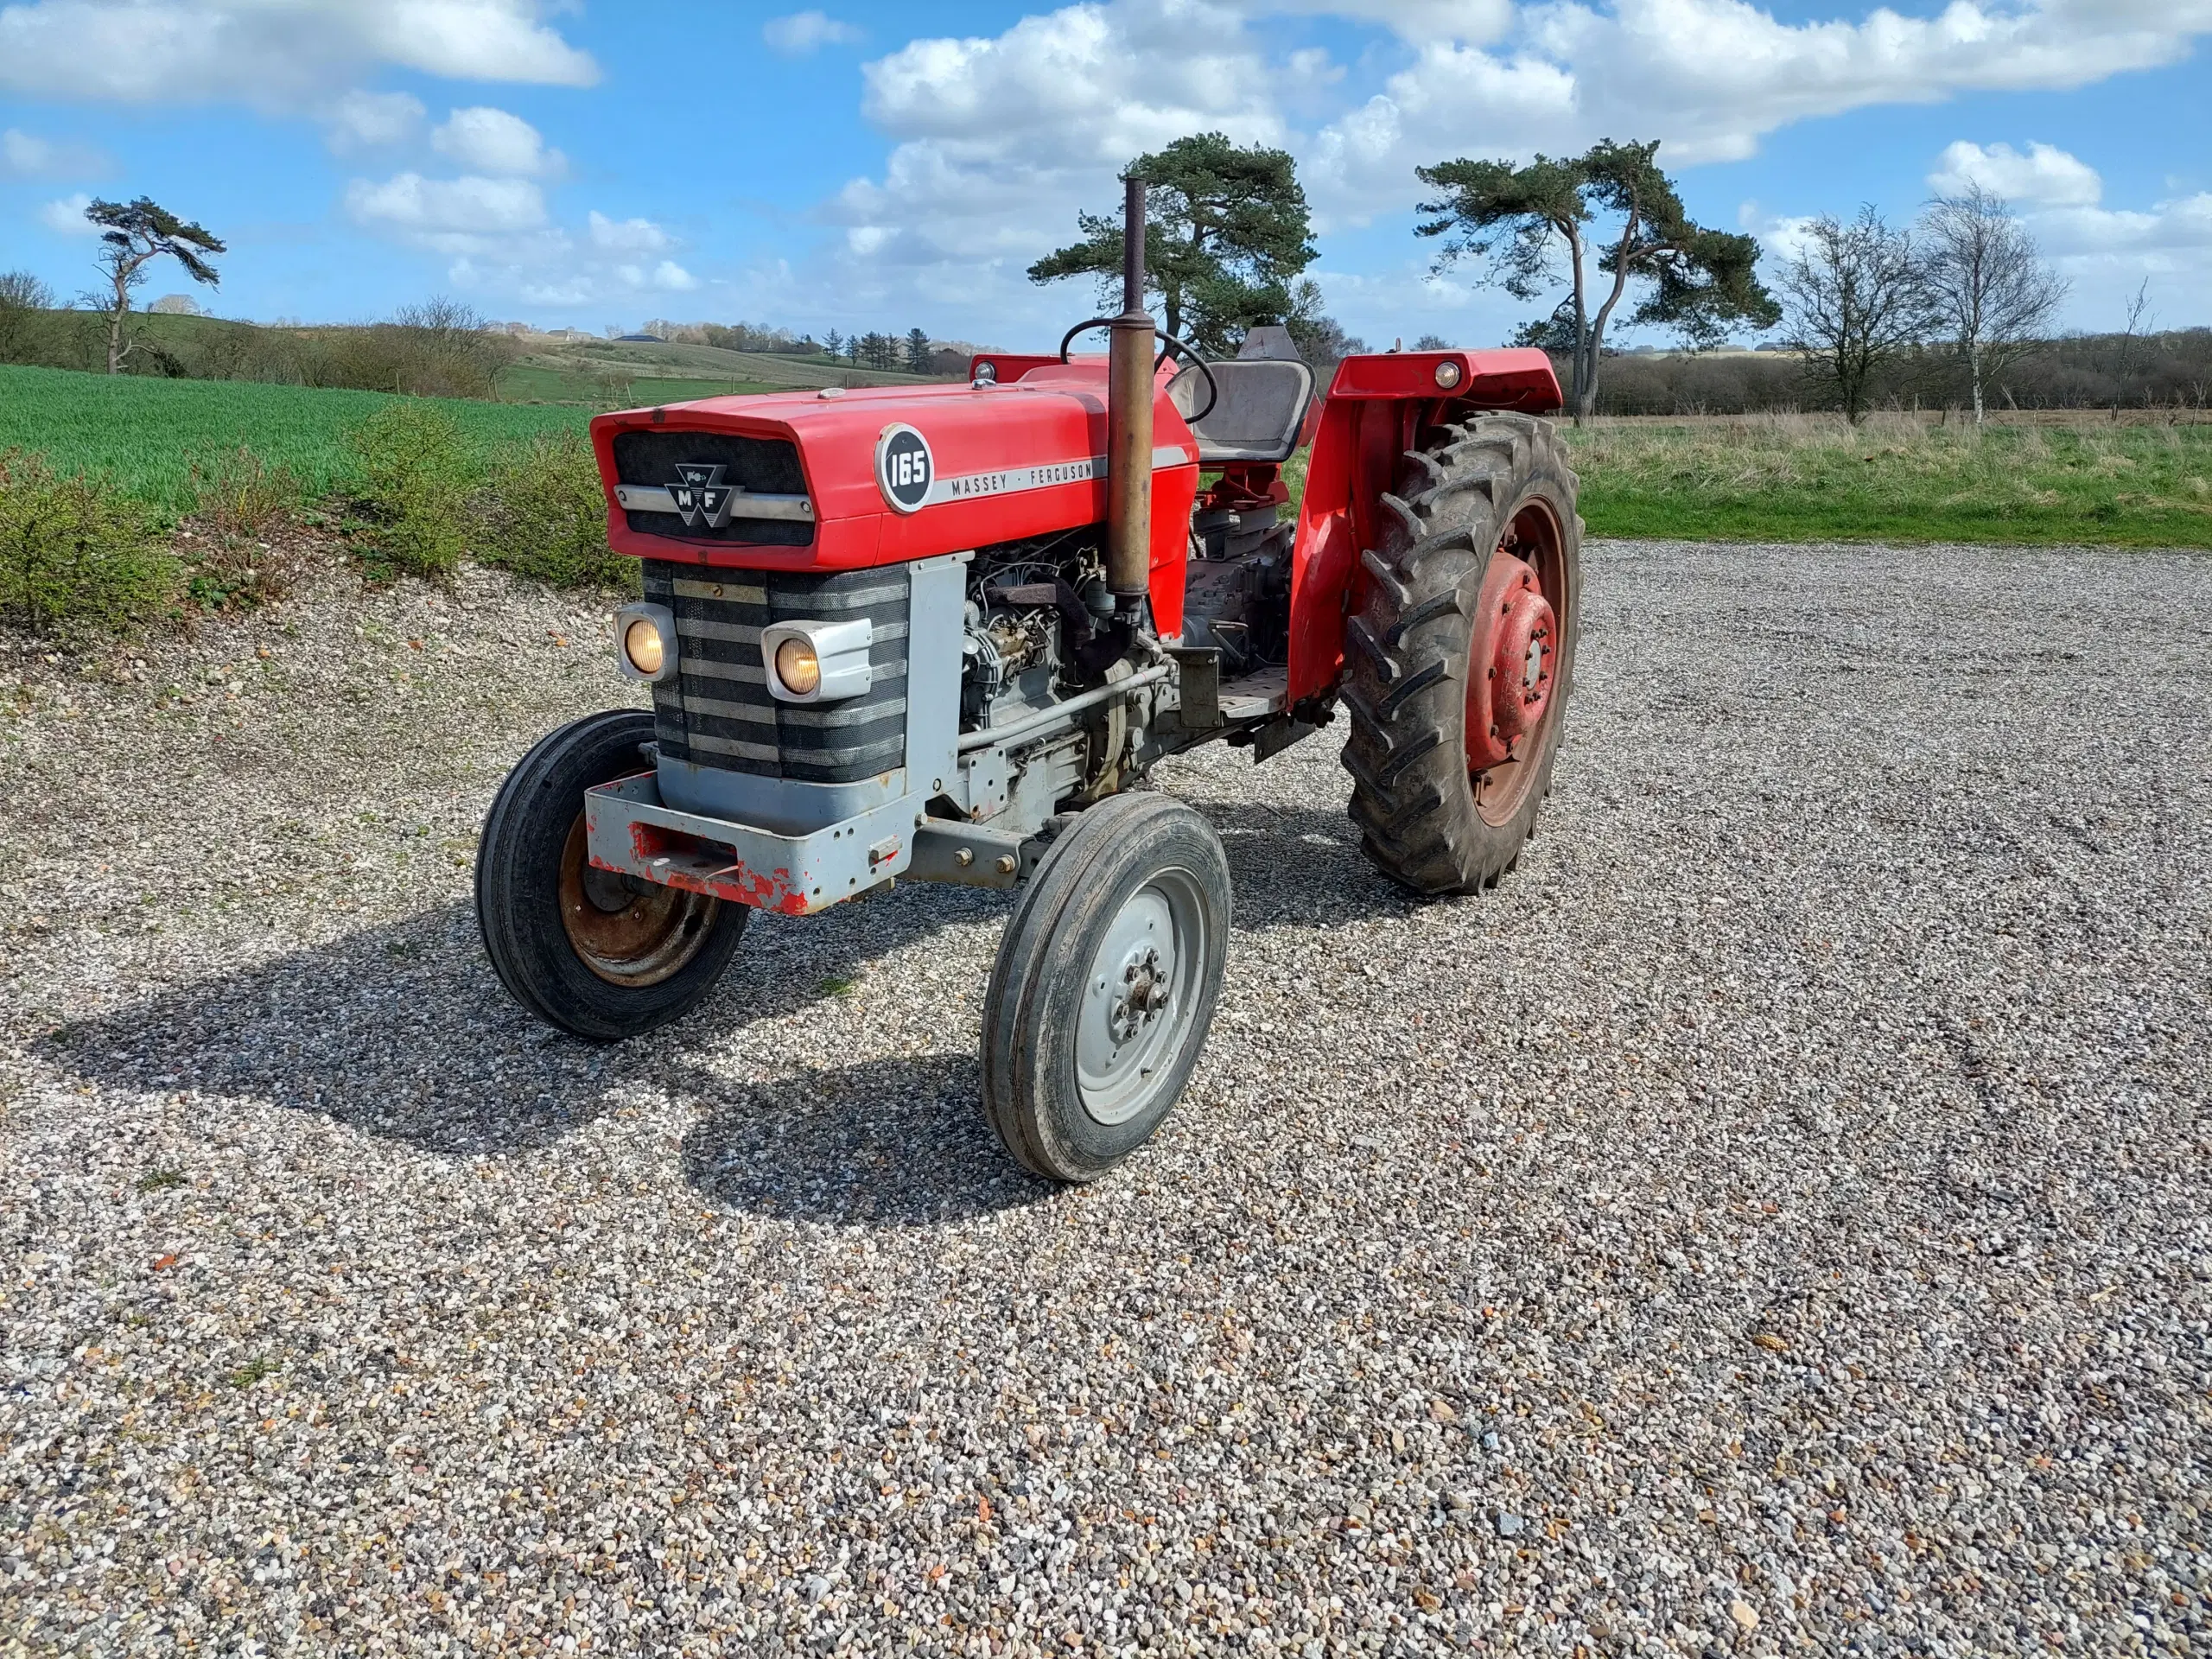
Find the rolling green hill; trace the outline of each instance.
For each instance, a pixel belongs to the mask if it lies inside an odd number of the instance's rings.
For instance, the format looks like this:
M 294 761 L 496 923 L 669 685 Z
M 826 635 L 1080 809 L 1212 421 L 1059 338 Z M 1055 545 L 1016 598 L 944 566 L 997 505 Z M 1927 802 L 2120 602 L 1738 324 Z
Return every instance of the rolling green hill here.
M 676 342 L 591 341 L 532 352 L 501 372 L 497 386 L 502 399 L 591 404 L 598 407 L 632 406 L 713 396 L 842 385 L 923 384 L 931 378 L 862 369 L 825 357 L 804 358 L 781 353 L 745 353 Z

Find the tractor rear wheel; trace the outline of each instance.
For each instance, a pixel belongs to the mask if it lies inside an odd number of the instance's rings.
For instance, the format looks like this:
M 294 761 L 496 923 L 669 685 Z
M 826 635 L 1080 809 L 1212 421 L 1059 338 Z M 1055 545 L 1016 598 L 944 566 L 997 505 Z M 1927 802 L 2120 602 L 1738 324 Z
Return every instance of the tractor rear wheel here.
M 1580 521 L 1575 514 L 1576 480 L 1548 422 L 1498 413 L 1454 426 L 1404 457 L 1397 493 L 1383 496 L 1382 545 L 1363 555 L 1366 602 L 1347 625 L 1344 699 L 1352 717 L 1343 761 L 1355 779 L 1351 812 L 1367 856 L 1394 880 L 1422 894 L 1465 893 L 1490 887 L 1512 868 L 1534 830 L 1558 750 L 1579 630 Z
M 709 995 L 738 947 L 750 914 L 747 907 L 596 868 L 588 860 L 583 807 L 584 791 L 645 769 L 639 746 L 653 737 L 653 716 L 645 711 L 617 710 L 582 717 L 544 737 L 516 765 L 493 801 L 480 842 L 475 884 L 480 927 L 495 972 L 516 1001 L 549 1023 L 588 1041 L 610 1042 L 644 1033 L 675 1020 Z
M 1103 1175 L 1150 1138 L 1178 1100 L 1204 1046 L 1224 973 L 1232 899 L 1226 855 L 1211 825 L 1187 805 L 1155 793 L 1116 794 L 1083 812 L 1046 851 L 1007 925 L 990 978 L 983 1014 L 982 1089 L 987 1115 L 1005 1147 L 1032 1173 L 1062 1182 L 1087 1182 Z

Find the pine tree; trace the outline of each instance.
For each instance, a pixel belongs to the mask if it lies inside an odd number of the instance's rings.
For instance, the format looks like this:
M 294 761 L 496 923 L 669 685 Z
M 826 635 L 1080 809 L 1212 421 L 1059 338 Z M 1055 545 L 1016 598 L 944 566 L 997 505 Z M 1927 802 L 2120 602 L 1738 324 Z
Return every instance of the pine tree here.
M 118 375 L 136 343 L 126 337 L 126 319 L 130 308 L 130 292 L 145 281 L 144 266 L 163 255 L 175 258 L 196 282 L 213 287 L 219 285 L 219 272 L 203 255 L 226 253 L 226 244 L 197 224 L 183 221 L 143 195 L 127 204 L 94 199 L 84 210 L 84 217 L 102 232 L 103 251 L 98 264 L 111 284 L 111 297 L 103 296 L 101 307 L 109 319 L 107 372 Z
M 1618 143 L 1607 139 L 1578 157 L 1537 156 L 1524 168 L 1505 160 L 1459 159 L 1415 169 L 1419 178 L 1441 194 L 1419 206 L 1434 217 L 1416 226 L 1421 237 L 1449 237 L 1435 268 L 1438 275 L 1463 258 L 1485 261 L 1478 283 L 1496 283 L 1516 299 L 1533 300 L 1566 277 L 1570 289 L 1549 315 L 1526 325 L 1515 342 L 1569 355 L 1574 421 L 1582 425 L 1594 414 L 1605 332 L 1632 282 L 1650 285 L 1625 322 L 1673 326 L 1694 348 L 1717 345 L 1732 321 L 1771 327 L 1782 312 L 1754 274 L 1760 247 L 1755 237 L 1706 228 L 1690 220 L 1672 181 L 1655 162 L 1659 142 Z M 1592 227 L 1601 217 L 1617 222 L 1609 229 Z
M 1232 354 L 1252 324 L 1286 322 L 1294 308 L 1292 283 L 1316 256 L 1306 201 L 1289 153 L 1261 146 L 1240 147 L 1217 131 L 1185 137 L 1132 162 L 1123 177 L 1141 180 L 1147 187 L 1146 266 L 1148 291 L 1160 296 L 1163 327 L 1218 357 Z M 1033 264 L 1027 274 L 1039 284 L 1079 275 L 1098 278 L 1103 308 L 1117 309 L 1123 252 L 1120 215 L 1081 214 L 1077 222 L 1084 238 Z

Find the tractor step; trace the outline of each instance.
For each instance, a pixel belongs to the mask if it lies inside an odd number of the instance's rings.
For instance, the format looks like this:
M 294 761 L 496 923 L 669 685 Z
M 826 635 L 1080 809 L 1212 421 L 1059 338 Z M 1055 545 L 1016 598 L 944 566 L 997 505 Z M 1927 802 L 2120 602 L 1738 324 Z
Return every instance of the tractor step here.
M 1288 703 L 1288 677 L 1287 667 L 1269 668 L 1221 683 L 1218 690 L 1218 705 L 1224 722 L 1231 725 L 1257 721 L 1284 712 Z

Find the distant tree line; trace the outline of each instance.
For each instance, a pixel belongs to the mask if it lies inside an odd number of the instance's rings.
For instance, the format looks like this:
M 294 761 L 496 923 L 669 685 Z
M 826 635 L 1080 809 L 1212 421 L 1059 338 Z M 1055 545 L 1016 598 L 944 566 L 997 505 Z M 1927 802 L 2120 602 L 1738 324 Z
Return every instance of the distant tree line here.
M 2203 410 L 2212 397 L 2212 328 L 2158 332 L 2148 315 L 2148 283 L 2138 292 L 2120 332 L 2058 336 L 2050 327 L 2069 285 L 2047 265 L 2031 236 L 2000 197 L 1974 185 L 1929 201 L 1910 226 L 1891 226 L 1870 206 L 1848 219 L 1826 215 L 1804 226 L 1796 250 L 1781 263 L 1782 340 L 1795 361 L 1675 359 L 1609 371 L 1603 406 L 1612 413 L 1726 412 L 1781 407 L 1836 409 L 1854 423 L 1878 407 L 1958 409 L 1979 423 L 1990 409 L 2144 408 Z
M 1993 383 L 1986 396 L 1993 411 L 2133 409 L 2204 410 L 2212 407 L 2212 327 L 2178 330 L 2070 334 L 2032 341 Z M 1842 411 L 1840 388 L 1808 374 L 1796 353 L 1781 349 L 1760 352 L 1618 353 L 1607 357 L 1597 407 L 1602 415 L 1660 416 L 1808 410 Z M 1862 407 L 1878 410 L 1959 410 L 1971 419 L 1972 391 L 1965 365 L 1948 342 L 1920 343 L 1886 359 L 1872 372 L 1863 389 Z M 1554 359 L 1565 384 L 1571 365 L 1562 357 Z
M 657 320 L 647 321 L 645 331 L 679 343 L 706 345 L 721 349 L 759 353 L 814 356 L 821 353 L 823 345 L 810 334 L 796 334 L 782 327 L 742 322 L 726 324 L 712 322 L 679 323 Z
M 899 336 L 877 331 L 845 335 L 832 328 L 824 340 L 825 354 L 845 360 L 859 367 L 926 376 L 962 372 L 967 364 L 967 353 L 936 347 L 925 330 L 916 327 Z
M 913 327 L 902 335 L 874 331 L 846 334 L 832 327 L 821 340 L 808 334 L 795 335 L 788 329 L 743 323 L 674 323 L 657 320 L 645 324 L 645 331 L 677 342 L 705 345 L 734 351 L 778 353 L 834 359 L 873 371 L 943 377 L 964 372 L 969 354 L 965 351 L 936 345 L 924 328 Z

